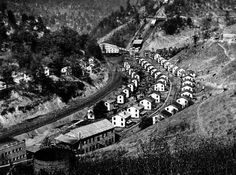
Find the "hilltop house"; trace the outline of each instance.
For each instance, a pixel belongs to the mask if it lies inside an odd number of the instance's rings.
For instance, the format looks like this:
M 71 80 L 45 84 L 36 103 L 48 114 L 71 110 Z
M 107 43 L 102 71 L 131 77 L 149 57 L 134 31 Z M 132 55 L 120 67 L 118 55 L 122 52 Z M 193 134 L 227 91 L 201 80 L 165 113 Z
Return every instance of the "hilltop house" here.
M 45 77 L 46 76 L 50 76 L 51 74 L 50 68 L 46 66 L 44 67 L 43 68 Z
M 161 56 L 159 54 L 155 54 L 153 59 L 156 60 L 158 60 Z
M 147 67 L 147 72 L 151 73 L 151 70 L 155 68 L 153 65 L 151 65 Z
M 140 101 L 140 104 L 143 105 L 145 110 L 152 110 L 155 104 L 155 103 L 154 99 L 150 98 L 151 97 L 147 97 Z
M 131 82 L 134 83 L 135 87 L 137 88 L 139 84 L 138 85 L 138 80 L 136 79 L 132 79 Z
M 181 92 L 181 98 L 183 96 L 188 97 L 192 99 L 193 97 L 193 93 L 192 92 L 188 90 L 185 90 Z
M 170 105 L 166 107 L 165 106 L 165 110 L 173 115 L 179 111 L 178 107 L 176 105 L 172 104 Z
M 127 112 L 130 113 L 132 118 L 140 118 L 141 117 L 140 113 L 144 110 L 144 106 L 139 104 L 136 104 L 132 106 L 127 109 Z
M 70 66 L 66 66 L 62 68 L 61 71 L 61 75 L 68 76 L 72 74 L 72 70 Z
M 194 85 L 195 84 L 191 81 L 187 80 L 188 81 L 183 81 L 182 84 L 182 86 L 189 85 L 193 87 Z
M 184 76 L 182 75 L 185 74 L 185 70 L 181 68 L 180 68 L 178 69 L 177 69 L 176 73 L 177 71 L 177 76 L 180 77 Z
M 23 81 L 27 83 L 29 83 L 27 82 L 32 81 L 33 77 L 30 75 L 24 72 L 17 72 L 13 71 L 12 74 L 13 81 L 17 84 L 21 84 L 19 83 Z
M 115 143 L 115 135 L 114 128 L 111 122 L 106 119 L 105 119 L 87 125 L 76 128 L 65 134 L 62 134 L 55 138 L 56 143 L 59 145 L 63 145 L 67 147 L 67 145 L 70 149 L 78 151 L 81 154 L 87 153 L 95 150 L 112 144 Z
M 147 70 L 147 67 L 152 65 L 150 63 L 146 63 L 145 65 L 144 63 L 144 69 Z
M 134 82 L 133 84 L 132 82 L 127 85 L 127 87 L 131 90 L 129 91 L 134 92 L 135 88 Z
M 126 88 L 121 91 L 127 95 L 124 97 L 129 98 L 130 96 L 130 89 L 128 88 Z
M 182 77 L 182 80 L 185 81 L 189 80 L 190 81 L 194 81 L 194 78 L 190 75 L 186 75 Z
M 159 82 L 163 82 L 166 87 L 167 84 L 167 80 L 163 78 L 159 78 L 158 81 Z
M 128 75 L 131 76 L 134 71 L 131 67 L 128 71 Z
M 188 98 L 185 97 L 181 97 L 177 99 L 176 102 L 179 103 L 182 107 L 182 109 L 188 106 L 189 102 Z
M 163 66 L 167 71 L 168 66 L 172 64 L 168 61 L 166 61 L 163 65 Z
M 0 90 L 3 90 L 7 88 L 7 86 L 5 82 L 1 81 L 0 82 Z
M 167 82 L 168 80 L 168 76 L 167 76 L 163 74 L 159 76 L 160 80 L 161 78 L 166 80 Z
M 162 110 L 161 112 L 156 115 L 155 115 L 152 117 L 153 123 L 154 124 L 158 123 L 159 121 L 164 120 L 164 119 L 169 117 L 173 115 L 172 114 L 165 110 Z
M 130 113 L 126 111 L 123 111 L 121 112 L 116 115 L 112 117 L 112 123 L 114 127 L 125 127 L 127 123 L 131 118 L 131 114 Z
M 155 103 L 160 103 L 160 96 L 161 98 L 160 92 L 156 91 L 154 91 L 150 93 L 149 96 L 150 97 L 154 99 Z
M 159 72 L 158 71 L 155 67 L 154 69 L 152 69 L 150 73 L 152 77 L 153 75 L 154 77 L 155 72 Z
M 90 120 L 94 120 L 95 118 L 95 116 L 92 108 L 89 108 L 87 112 L 87 118 Z
M 110 111 L 114 109 L 114 105 L 116 101 L 116 100 L 113 99 L 111 100 L 104 101 L 106 102 L 104 103 L 107 108 L 107 111 Z
M 158 79 L 159 75 L 161 75 L 161 72 L 155 72 L 154 77 L 156 79 Z
M 168 60 L 164 59 L 160 61 L 161 66 L 163 66 L 167 61 Z
M 187 90 L 192 92 L 193 94 L 193 87 L 190 85 L 185 85 L 181 87 L 181 91 L 183 91 Z
M 118 95 L 117 98 L 117 104 L 124 104 L 125 103 L 126 95 L 125 93 L 121 92 L 122 93 Z
M 176 70 L 177 72 L 178 66 L 174 66 L 171 71 L 173 75 L 177 75 Z
M 196 78 L 196 73 L 192 70 L 187 70 L 187 74 L 193 77 L 194 78 Z
M 166 59 L 160 56 L 157 61 L 158 61 L 159 65 L 161 62 L 162 61 Z
M 165 91 L 165 84 L 162 82 L 157 82 L 154 86 L 153 90 L 154 89 L 156 91 L 163 91 L 161 92 Z
M 131 78 L 135 78 L 133 77 L 137 74 L 134 72 L 131 73 Z
M 167 69 L 168 72 L 171 72 L 172 68 L 176 65 L 170 64 Z

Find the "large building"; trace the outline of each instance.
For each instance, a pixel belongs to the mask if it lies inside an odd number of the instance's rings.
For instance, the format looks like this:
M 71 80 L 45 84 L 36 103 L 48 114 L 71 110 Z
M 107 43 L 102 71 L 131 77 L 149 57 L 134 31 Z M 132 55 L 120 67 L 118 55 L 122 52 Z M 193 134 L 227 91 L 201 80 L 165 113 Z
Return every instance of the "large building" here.
M 11 138 L 8 138 L 0 140 L 0 165 L 5 165 L 11 163 L 18 162 L 24 160 L 26 160 L 26 146 L 24 141 L 19 141 L 15 139 Z
M 105 119 L 74 129 L 69 132 L 65 134 L 62 134 L 55 138 L 56 142 L 60 145 L 63 145 L 77 151 L 82 154 L 85 153 L 113 144 L 115 141 L 115 137 L 114 128 L 111 122 L 106 119 Z

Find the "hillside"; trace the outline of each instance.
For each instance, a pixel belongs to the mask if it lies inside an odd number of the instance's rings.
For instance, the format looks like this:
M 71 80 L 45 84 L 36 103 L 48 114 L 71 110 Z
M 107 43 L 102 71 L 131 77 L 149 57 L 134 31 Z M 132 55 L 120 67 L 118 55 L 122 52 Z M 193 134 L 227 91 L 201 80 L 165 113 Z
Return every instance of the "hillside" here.
M 100 1 L 94 0 L 86 1 L 88 0 L 69 0 L 65 1 L 59 0 L 45 0 L 41 1 L 33 0 L 25 0 L 27 1 L 16 0 L 12 1 L 7 1 L 13 10 L 14 9 L 16 13 L 24 13 L 28 15 L 41 16 L 43 19 L 46 25 L 50 27 L 54 31 L 58 29 L 63 26 L 66 26 L 72 28 L 81 34 L 82 33 L 87 33 L 91 31 L 102 19 L 110 14 L 115 11 L 120 9 L 120 6 L 126 7 L 126 0 L 104 0 Z M 131 0 L 130 3 L 135 4 L 137 0 Z

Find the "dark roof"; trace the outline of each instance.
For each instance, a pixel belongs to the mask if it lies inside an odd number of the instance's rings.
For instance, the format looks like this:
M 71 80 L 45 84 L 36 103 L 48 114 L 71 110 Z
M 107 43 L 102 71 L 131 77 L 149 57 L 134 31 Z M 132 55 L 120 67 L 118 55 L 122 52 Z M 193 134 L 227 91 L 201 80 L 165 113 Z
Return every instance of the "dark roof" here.
M 174 102 L 170 105 L 172 105 L 178 108 L 178 109 L 182 109 L 182 105 L 178 104 L 180 103 Z
M 160 113 L 161 115 L 165 117 L 169 117 L 173 115 L 172 114 L 165 110 L 162 110 Z

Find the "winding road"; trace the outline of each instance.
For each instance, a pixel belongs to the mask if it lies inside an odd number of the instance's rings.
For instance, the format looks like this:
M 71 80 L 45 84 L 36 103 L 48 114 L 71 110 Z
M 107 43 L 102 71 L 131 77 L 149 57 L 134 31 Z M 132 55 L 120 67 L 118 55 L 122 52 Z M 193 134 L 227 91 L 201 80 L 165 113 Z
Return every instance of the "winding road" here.
M 9 128 L 5 128 L 0 130 L 0 139 L 3 139 L 9 137 L 13 137 L 34 130 L 38 128 L 54 122 L 58 120 L 68 116 L 76 112 L 77 112 L 86 107 L 88 107 L 103 99 L 106 96 L 114 90 L 119 87 L 119 86 L 122 82 L 121 75 L 121 73 L 117 71 L 117 70 L 116 66 L 115 68 L 110 68 L 109 71 L 109 76 L 108 83 L 101 89 L 92 95 L 86 98 L 80 99 L 74 102 L 62 109 L 59 109 L 49 113 L 42 115 L 36 117 L 30 121 L 25 121 L 16 125 L 10 126 Z

